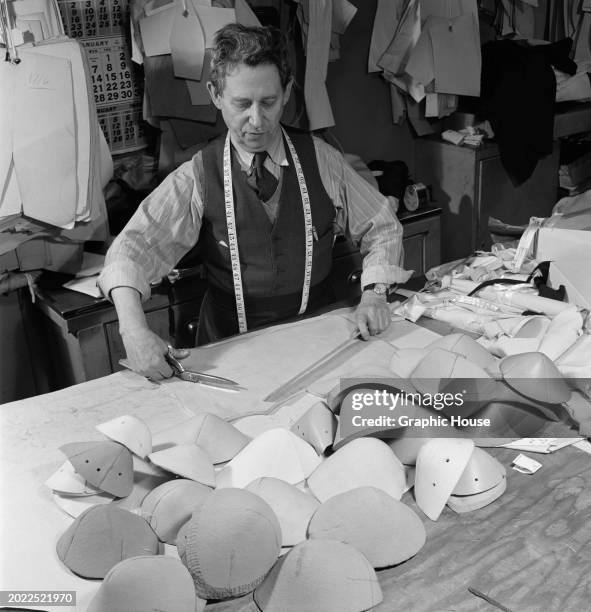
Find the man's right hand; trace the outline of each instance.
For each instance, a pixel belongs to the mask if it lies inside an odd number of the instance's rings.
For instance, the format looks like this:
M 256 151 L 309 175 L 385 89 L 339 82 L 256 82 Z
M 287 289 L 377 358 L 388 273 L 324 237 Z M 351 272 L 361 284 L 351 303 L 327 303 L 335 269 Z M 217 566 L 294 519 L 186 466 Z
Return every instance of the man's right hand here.
M 136 372 L 153 380 L 158 380 L 171 377 L 173 373 L 165 358 L 168 348 L 167 344 L 156 334 L 149 329 L 141 304 L 140 293 L 133 288 L 124 286 L 114 288 L 111 292 L 111 298 L 116 308 L 119 320 L 119 329 L 126 351 L 128 366 Z
M 160 380 L 164 378 L 170 378 L 173 374 L 172 369 L 166 360 L 165 356 L 168 350 L 168 345 L 156 334 L 146 327 L 142 326 L 138 326 L 130 329 L 125 329 L 120 331 L 125 348 L 127 361 L 130 368 L 134 371 L 152 380 Z

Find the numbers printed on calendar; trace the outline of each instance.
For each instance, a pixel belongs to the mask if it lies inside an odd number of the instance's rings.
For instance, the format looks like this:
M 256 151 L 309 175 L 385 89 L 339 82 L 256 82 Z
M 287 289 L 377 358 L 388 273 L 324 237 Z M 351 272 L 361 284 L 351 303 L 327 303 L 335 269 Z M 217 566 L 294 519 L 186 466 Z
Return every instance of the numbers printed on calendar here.
M 141 93 L 132 72 L 131 65 L 131 59 L 123 41 L 110 40 L 89 41 L 85 43 L 90 65 L 93 90 L 97 106 L 117 104 L 121 102 L 137 101 Z
M 58 0 L 60 10 L 66 32 L 70 37 L 78 39 L 85 47 L 89 61 L 91 81 L 100 124 L 111 150 L 115 153 L 139 148 L 145 144 L 142 123 L 141 102 L 143 93 L 141 80 L 135 75 L 125 37 L 129 16 L 129 0 Z
M 125 36 L 125 29 L 129 12 L 129 0 L 58 0 L 59 7 L 66 32 L 72 38 L 80 38 L 84 39 L 100 37 L 109 37 L 114 36 L 121 37 Z
M 130 145 L 134 143 L 143 143 L 144 139 L 141 103 L 136 103 L 123 111 L 118 107 L 105 107 L 98 109 L 98 113 L 99 123 L 106 137 L 108 144 L 112 150 L 129 149 Z

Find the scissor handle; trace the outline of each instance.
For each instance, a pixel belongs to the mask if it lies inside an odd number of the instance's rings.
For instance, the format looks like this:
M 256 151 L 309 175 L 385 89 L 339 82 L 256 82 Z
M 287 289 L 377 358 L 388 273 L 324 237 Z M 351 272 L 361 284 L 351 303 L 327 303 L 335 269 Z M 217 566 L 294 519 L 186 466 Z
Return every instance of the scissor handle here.
M 184 372 L 184 368 L 180 362 L 174 357 L 173 350 L 172 346 L 168 345 L 167 353 L 164 355 L 166 360 L 176 373 L 174 374 L 181 374 Z

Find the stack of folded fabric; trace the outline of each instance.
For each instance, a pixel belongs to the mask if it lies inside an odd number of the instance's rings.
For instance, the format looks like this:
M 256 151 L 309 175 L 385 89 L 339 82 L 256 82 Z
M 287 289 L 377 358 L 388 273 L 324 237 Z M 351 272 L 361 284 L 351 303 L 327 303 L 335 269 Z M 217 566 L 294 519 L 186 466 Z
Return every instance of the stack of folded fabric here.
M 90 71 L 85 53 L 79 42 L 60 36 L 16 47 L 20 64 L 5 62 L 0 66 L 0 105 L 7 111 L 0 116 L 0 139 L 3 144 L 0 160 L 0 232 L 19 230 L 24 217 L 54 229 L 53 233 L 74 241 L 106 239 L 106 209 L 102 189 L 112 174 L 112 161 L 103 135 L 99 127 L 90 80 Z

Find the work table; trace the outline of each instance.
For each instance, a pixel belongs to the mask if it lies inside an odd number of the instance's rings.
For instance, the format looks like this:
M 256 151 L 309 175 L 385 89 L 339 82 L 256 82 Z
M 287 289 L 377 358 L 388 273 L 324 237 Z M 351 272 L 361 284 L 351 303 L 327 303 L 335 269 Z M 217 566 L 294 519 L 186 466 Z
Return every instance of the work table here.
M 55 542 L 73 520 L 58 508 L 44 482 L 65 460 L 57 447 L 67 442 L 103 439 L 93 426 L 125 413 L 141 417 L 155 433 L 203 411 L 213 412 L 229 420 L 245 415 L 268 412 L 273 406 L 261 398 L 348 338 L 354 326 L 349 308 L 333 313 L 256 332 L 192 351 L 186 365 L 232 378 L 249 389 L 236 395 L 174 379 L 157 386 L 133 373 L 120 372 L 45 395 L 3 405 L 0 410 L 2 495 L 2 564 L 0 589 L 77 590 L 79 611 L 85 609 L 100 583 L 75 577 L 56 559 Z M 412 610 L 416 612 L 485 612 L 494 608 L 467 591 L 469 586 L 485 593 L 514 612 L 561 612 L 586 610 L 591 599 L 591 524 L 588 519 L 591 508 L 591 456 L 570 446 L 550 455 L 534 455 L 544 466 L 534 475 L 524 475 L 508 468 L 517 451 L 490 449 L 507 469 L 508 489 L 497 501 L 478 511 L 459 515 L 446 508 L 437 522 L 432 522 L 418 509 L 410 492 L 401 499 L 418 513 L 427 530 L 427 542 L 415 557 L 398 566 L 377 572 L 385 599 L 375 610 L 387 612 Z M 374 340 L 348 364 L 349 369 L 360 367 L 367 355 L 386 355 L 393 345 L 399 348 L 426 346 L 436 337 L 435 333 L 405 321 L 395 321 L 383 339 Z M 252 603 L 251 595 L 206 607 L 216 612 L 237 612 Z
M 102 298 L 95 298 L 63 288 L 43 287 L 38 292 L 36 304 L 32 305 L 24 301 L 26 328 L 29 342 L 37 392 L 48 392 L 104 376 L 122 369 L 118 361 L 126 355 L 119 334 L 116 312 L 111 303 Z M 180 278 L 172 284 L 166 280 L 152 290 L 151 298 L 142 304 L 148 324 L 153 331 L 176 347 L 194 346 L 201 303 L 207 287 L 198 260 L 193 258 L 181 264 Z M 422 276 L 426 270 L 440 263 L 439 207 L 425 206 L 414 212 L 400 211 L 399 217 L 403 227 L 403 240 L 406 268 L 414 270 L 417 277 Z M 360 274 L 362 259 L 358 247 L 342 236 L 338 236 L 333 249 L 333 265 L 330 281 L 334 294 L 335 304 L 352 304 L 358 301 L 360 294 Z

